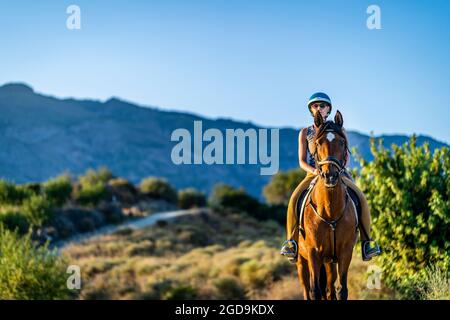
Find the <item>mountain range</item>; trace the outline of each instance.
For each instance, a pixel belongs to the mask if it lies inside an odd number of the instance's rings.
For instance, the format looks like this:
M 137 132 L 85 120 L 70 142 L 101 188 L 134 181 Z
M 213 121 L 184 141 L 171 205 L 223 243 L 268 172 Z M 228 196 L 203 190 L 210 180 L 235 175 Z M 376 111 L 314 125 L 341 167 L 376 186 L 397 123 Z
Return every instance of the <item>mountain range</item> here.
M 208 193 L 216 183 L 224 183 L 243 188 L 260 199 L 263 186 L 269 181 L 270 176 L 260 176 L 260 165 L 199 165 L 191 164 L 175 165 L 171 159 L 172 148 L 177 144 L 171 140 L 172 131 L 179 128 L 185 128 L 193 132 L 193 122 L 201 119 L 204 129 L 216 128 L 223 132 L 227 129 L 258 129 L 262 127 L 252 123 L 222 118 L 213 119 L 186 112 L 170 111 L 148 106 L 140 106 L 114 97 L 105 101 L 90 100 L 62 99 L 37 93 L 28 85 L 20 83 L 10 83 L 0 87 L 0 178 L 20 183 L 44 181 L 67 171 L 75 175 L 83 174 L 89 168 L 107 167 L 116 175 L 126 178 L 135 183 L 148 176 L 164 177 L 179 189 L 193 187 Z M 280 170 L 286 170 L 298 167 L 297 150 L 298 128 L 280 128 L 279 139 Z M 369 136 L 358 132 L 348 130 L 350 147 L 357 147 L 359 153 L 367 160 L 371 160 Z M 402 144 L 410 138 L 405 135 L 382 135 L 375 138 L 383 138 L 384 145 L 388 147 L 392 144 Z M 431 151 L 446 144 L 427 136 L 417 135 L 418 145 L 429 142 Z M 352 158 L 350 166 L 357 165 Z

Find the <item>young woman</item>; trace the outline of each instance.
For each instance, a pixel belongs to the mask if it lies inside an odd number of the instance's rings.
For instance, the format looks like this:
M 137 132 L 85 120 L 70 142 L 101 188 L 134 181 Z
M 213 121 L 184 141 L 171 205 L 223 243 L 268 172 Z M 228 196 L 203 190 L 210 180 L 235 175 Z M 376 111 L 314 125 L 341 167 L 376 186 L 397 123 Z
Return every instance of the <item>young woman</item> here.
M 309 186 L 314 177 L 319 173 L 316 167 L 314 158 L 310 151 L 313 141 L 315 133 L 318 128 L 314 124 L 310 126 L 302 129 L 299 134 L 299 146 L 298 151 L 300 167 L 307 172 L 307 175 L 294 191 L 289 202 L 287 216 L 287 240 L 283 243 L 281 254 L 287 257 L 294 263 L 297 258 L 297 254 L 298 224 L 296 210 L 297 200 L 301 195 Z M 362 257 L 364 261 L 369 261 L 372 257 L 380 254 L 379 246 L 375 242 L 370 239 L 370 214 L 367 202 L 363 194 L 355 184 L 349 172 L 345 169 L 345 174 L 342 176 L 346 185 L 350 187 L 358 196 L 361 209 L 360 228 L 360 237 L 362 241 Z M 308 107 L 314 119 L 316 112 L 320 112 L 325 121 L 331 112 L 332 106 L 329 96 L 324 93 L 319 92 L 312 95 L 308 102 Z M 349 152 L 347 151 L 344 168 L 349 161 Z M 347 136 L 343 128 L 343 133 Z

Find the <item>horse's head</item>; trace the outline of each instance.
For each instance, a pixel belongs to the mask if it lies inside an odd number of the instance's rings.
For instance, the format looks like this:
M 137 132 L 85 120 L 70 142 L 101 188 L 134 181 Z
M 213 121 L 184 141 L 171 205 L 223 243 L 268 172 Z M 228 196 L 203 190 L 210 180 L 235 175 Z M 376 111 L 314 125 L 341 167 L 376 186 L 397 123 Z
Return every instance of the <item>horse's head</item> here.
M 345 161 L 348 144 L 347 140 L 343 132 L 343 118 L 340 112 L 337 110 L 334 120 L 325 122 L 320 113 L 321 112 L 317 112 L 314 119 L 315 124 L 318 128 L 314 138 L 314 149 L 313 151 L 317 167 L 321 176 L 324 180 L 326 187 L 335 187 L 339 180 L 340 176 L 344 170 Z

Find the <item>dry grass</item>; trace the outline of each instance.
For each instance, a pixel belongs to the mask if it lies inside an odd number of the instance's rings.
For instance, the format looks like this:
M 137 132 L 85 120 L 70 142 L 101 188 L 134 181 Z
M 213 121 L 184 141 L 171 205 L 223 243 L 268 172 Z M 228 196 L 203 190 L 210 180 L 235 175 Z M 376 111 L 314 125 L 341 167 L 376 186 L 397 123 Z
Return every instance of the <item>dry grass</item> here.
M 83 286 L 80 297 L 84 299 L 271 299 L 302 299 L 295 266 L 289 263 L 279 255 L 279 248 L 284 232 L 283 228 L 274 222 L 259 222 L 245 215 L 220 215 L 216 213 L 206 213 L 198 216 L 182 217 L 169 223 L 150 227 L 142 230 L 123 232 L 91 240 L 86 243 L 67 247 L 64 252 L 71 264 L 80 264 L 83 280 Z M 391 297 L 387 289 L 377 290 L 366 289 L 366 276 L 367 264 L 362 262 L 359 256 L 355 256 L 350 272 L 349 289 L 351 299 L 378 299 Z

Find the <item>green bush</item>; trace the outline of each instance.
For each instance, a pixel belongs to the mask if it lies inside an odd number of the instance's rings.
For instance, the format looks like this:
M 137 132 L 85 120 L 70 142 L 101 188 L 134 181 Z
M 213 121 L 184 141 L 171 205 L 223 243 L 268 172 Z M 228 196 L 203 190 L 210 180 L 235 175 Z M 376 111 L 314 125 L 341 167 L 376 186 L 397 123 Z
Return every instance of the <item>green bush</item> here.
M 24 215 L 16 210 L 14 210 L 9 208 L 0 213 L 0 224 L 3 224 L 4 228 L 7 229 L 11 231 L 17 231 L 18 233 L 22 235 L 26 233 L 29 229 L 29 225 L 28 220 Z
M 79 204 L 87 206 L 94 207 L 98 205 L 100 201 L 105 199 L 110 196 L 107 187 L 108 182 L 114 178 L 111 172 L 107 168 L 103 167 L 96 171 L 91 169 L 90 169 L 82 176 L 78 177 L 78 183 L 75 187 L 73 191 L 73 197 Z
M 205 194 L 193 188 L 187 188 L 189 189 L 181 190 L 178 194 L 178 206 L 182 209 L 188 209 L 193 208 L 204 207 L 206 204 L 206 198 Z
M 426 277 L 426 268 L 433 264 L 448 275 L 449 267 L 449 242 L 450 218 L 449 212 L 450 204 L 449 200 L 450 184 L 449 173 L 450 155 L 448 147 L 436 149 L 432 155 L 427 143 L 420 147 L 416 146 L 416 139 L 413 135 L 409 142 L 399 147 L 392 144 L 392 152 L 384 148 L 381 140 L 377 149 L 374 139 L 371 139 L 371 150 L 374 156 L 374 160 L 368 163 L 359 157 L 361 168 L 356 181 L 366 196 L 371 210 L 373 229 L 373 237 L 380 243 L 383 253 L 380 258 L 384 271 L 383 277 L 387 285 L 395 289 L 406 298 L 419 298 L 420 294 L 413 285 Z
M 101 167 L 101 168 L 97 170 L 89 169 L 85 174 L 85 175 L 79 177 L 79 182 L 83 185 L 95 185 L 99 183 L 106 185 L 110 180 L 114 178 L 114 177 L 110 171 L 105 167 Z
M 243 283 L 251 287 L 256 288 L 264 288 L 270 282 L 272 278 L 271 271 L 268 266 L 255 260 L 249 260 L 241 265 L 239 268 L 239 276 Z
M 29 196 L 34 195 L 38 195 L 40 194 L 42 190 L 42 186 L 40 183 L 32 182 L 30 183 L 26 183 L 21 185 L 17 185 L 17 188 L 22 191 L 24 195 Z
M 32 190 L 26 186 L 18 186 L 10 181 L 0 180 L 0 205 L 20 205 L 22 202 L 33 194 Z
M 45 196 L 39 195 L 34 195 L 24 201 L 22 205 L 21 210 L 28 221 L 32 226 L 41 226 L 51 218 L 53 213 L 53 209 L 52 205 L 49 200 Z
M 209 204 L 213 209 L 220 210 L 229 210 L 241 212 L 244 212 L 256 218 L 263 219 L 267 218 L 268 211 L 266 207 L 262 205 L 254 198 L 247 194 L 243 188 L 238 189 L 224 184 L 217 184 L 214 188 L 209 198 Z
M 108 186 L 112 195 L 120 202 L 128 204 L 132 204 L 136 202 L 138 193 L 134 185 L 127 180 L 122 178 L 116 178 L 109 181 Z
M 287 207 L 290 198 L 293 192 L 298 185 L 304 178 L 306 174 L 304 170 L 298 169 L 294 169 L 286 172 L 280 172 L 276 174 L 272 177 L 270 182 L 263 188 L 263 194 L 267 203 L 273 205 L 282 205 Z
M 190 300 L 195 299 L 197 295 L 197 291 L 195 288 L 190 285 L 181 284 L 173 287 L 171 287 L 162 295 L 162 299 L 165 300 Z
M 153 177 L 149 177 L 142 180 L 140 184 L 140 189 L 143 194 L 151 198 L 158 199 L 162 199 L 167 201 L 171 203 L 177 203 L 177 193 L 175 189 L 169 184 L 167 180 L 160 178 Z
M 77 186 L 74 190 L 74 199 L 80 204 L 86 206 L 94 207 L 99 204 L 99 202 L 107 197 L 108 195 L 105 185 L 101 182 L 97 182 L 94 184 L 82 184 Z
M 0 224 L 0 299 L 66 299 L 72 296 L 66 286 L 67 275 L 65 262 L 57 256 L 55 252 L 49 252 L 46 246 L 36 247 L 32 244 L 29 235 L 21 237 L 14 233 L 4 229 Z
M 109 195 L 106 185 L 114 177 L 108 169 L 104 167 L 96 171 L 90 168 L 83 176 L 78 177 L 78 183 L 74 189 L 73 194 L 76 201 L 82 205 L 94 207 L 102 200 L 107 198 Z
M 285 226 L 286 220 L 287 207 L 286 206 L 279 204 L 281 205 L 262 205 L 263 214 L 266 219 L 270 219 L 275 221 L 280 224 L 280 225 Z
M 69 200 L 73 189 L 70 176 L 68 175 L 63 175 L 49 180 L 43 184 L 43 190 L 48 199 L 56 206 L 61 206 L 65 204 L 67 200 Z

